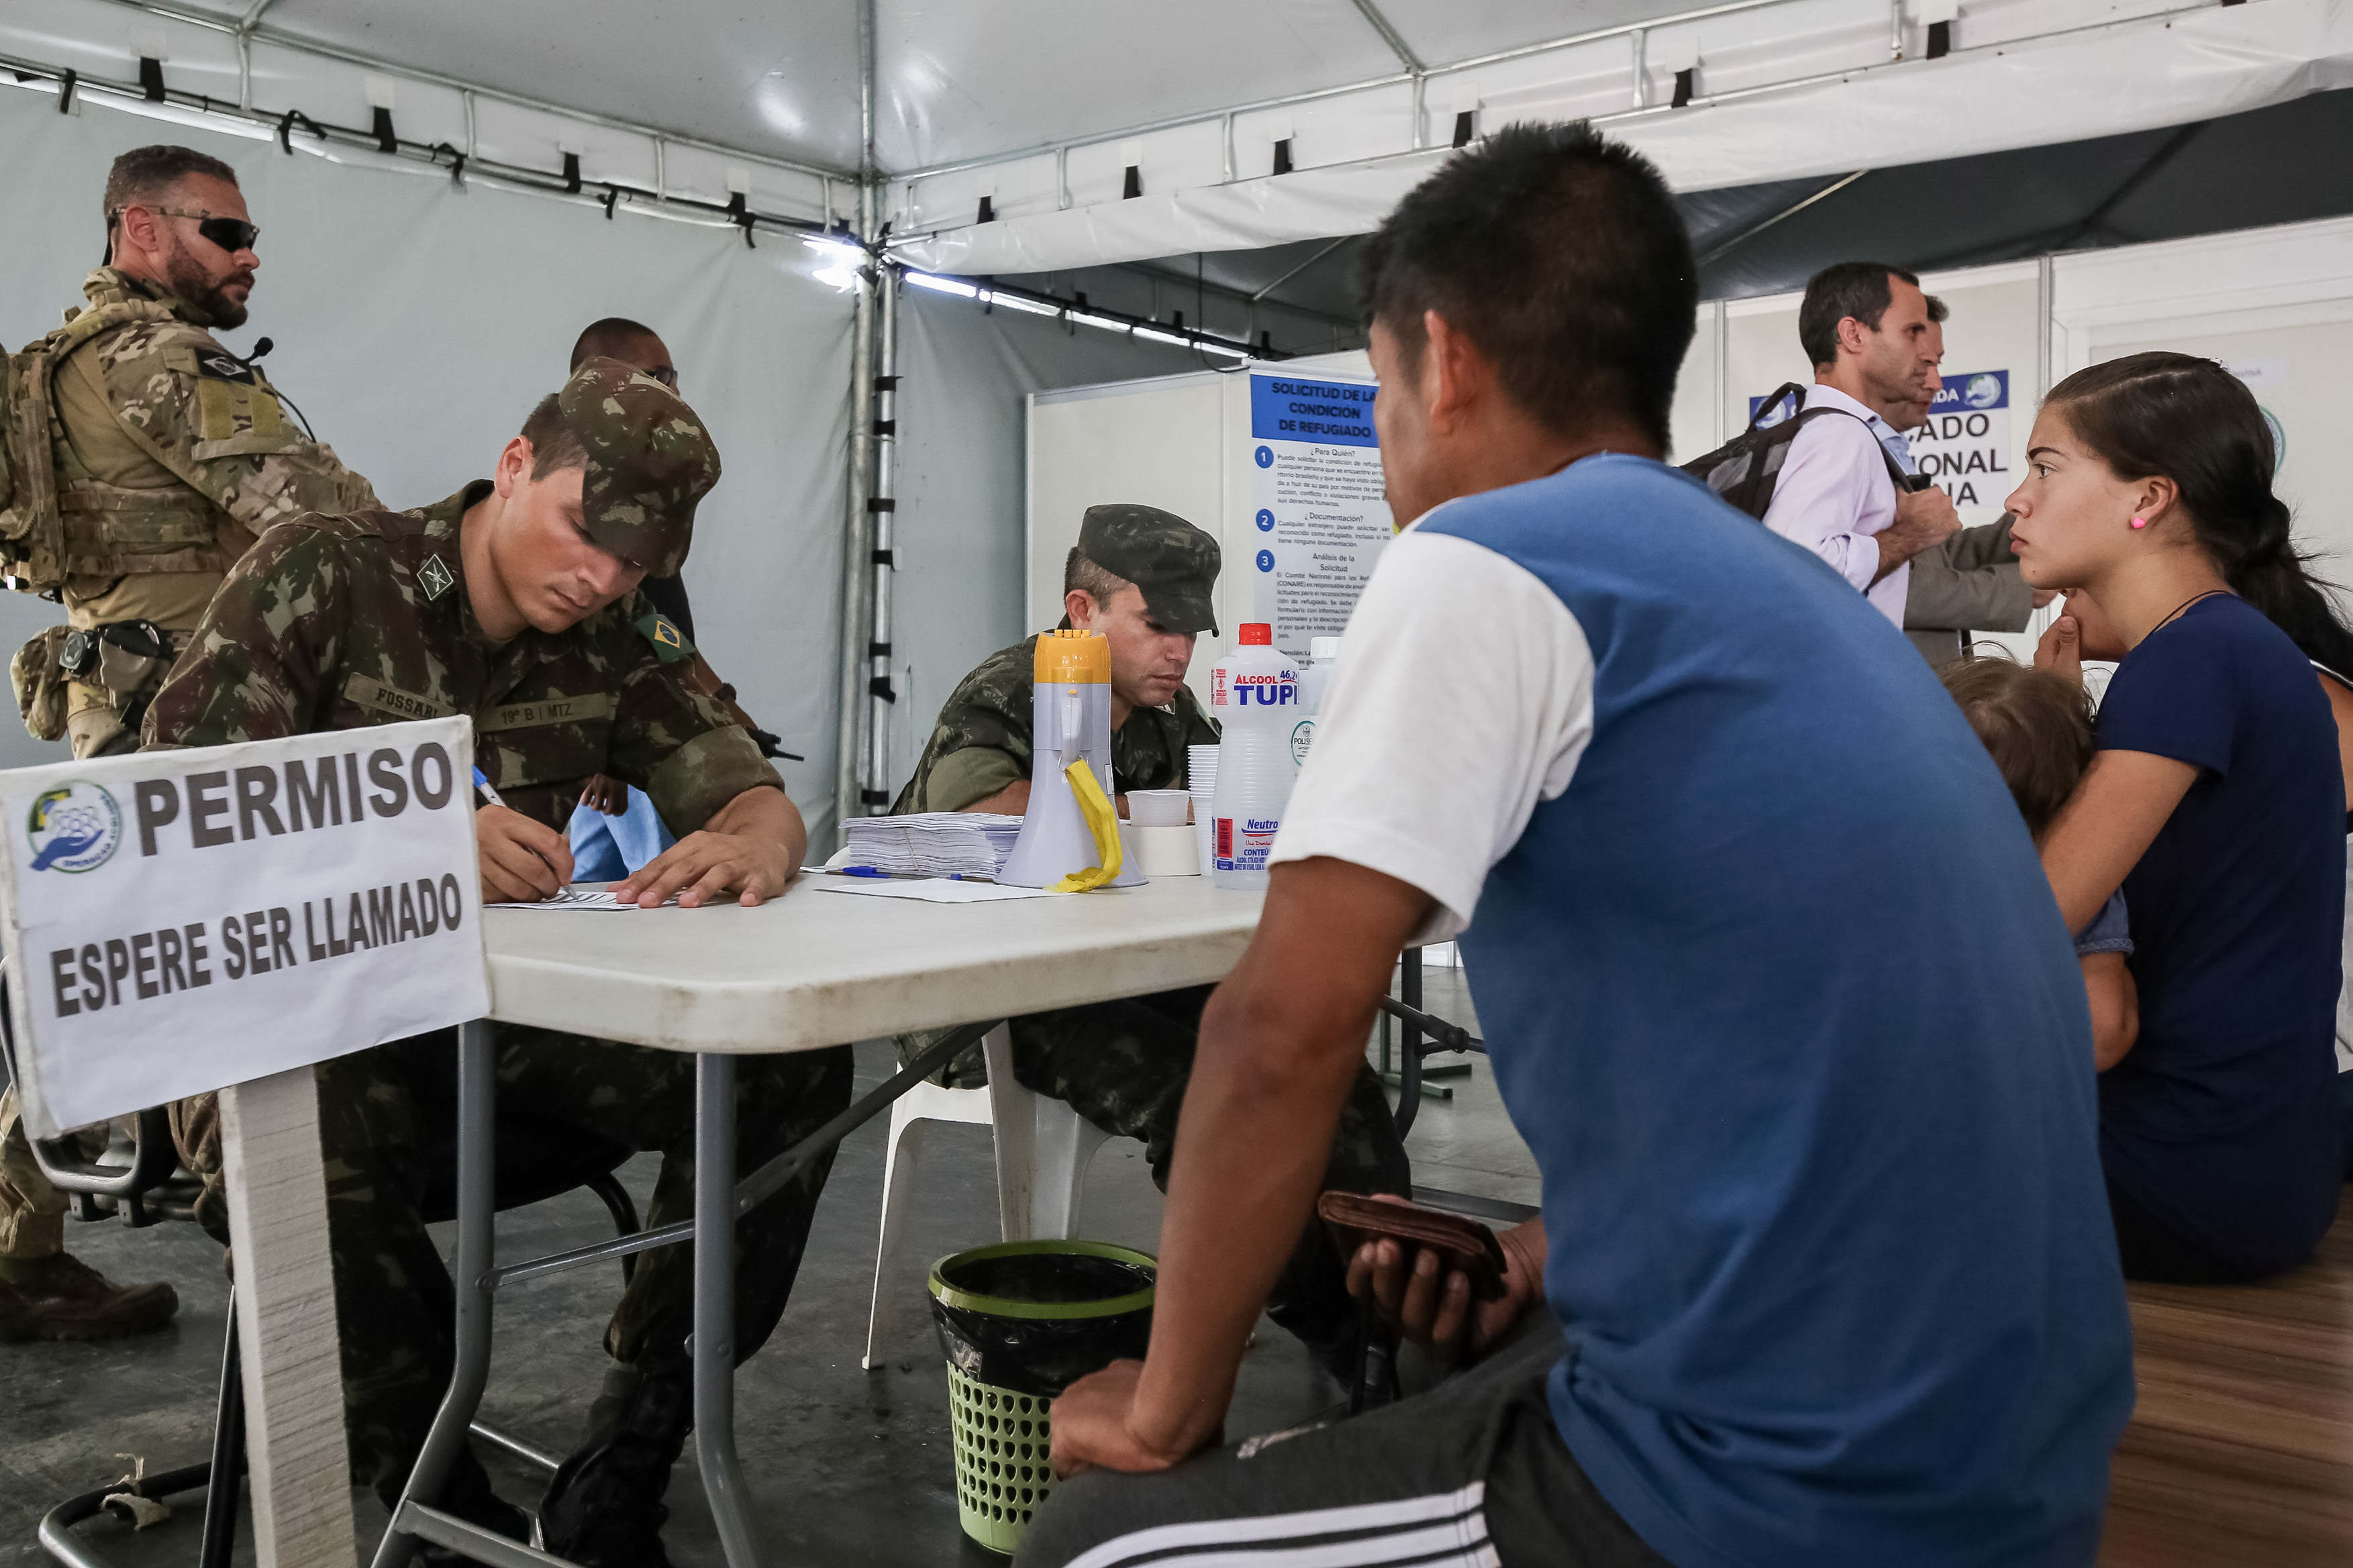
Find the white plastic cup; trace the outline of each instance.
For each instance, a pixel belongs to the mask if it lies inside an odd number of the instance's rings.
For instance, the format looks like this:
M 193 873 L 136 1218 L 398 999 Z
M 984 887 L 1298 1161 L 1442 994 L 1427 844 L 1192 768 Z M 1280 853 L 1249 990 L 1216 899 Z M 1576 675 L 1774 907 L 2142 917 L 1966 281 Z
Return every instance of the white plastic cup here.
M 1191 797 L 1188 791 L 1180 789 L 1128 791 L 1129 821 L 1137 826 L 1181 826 L 1187 825 Z

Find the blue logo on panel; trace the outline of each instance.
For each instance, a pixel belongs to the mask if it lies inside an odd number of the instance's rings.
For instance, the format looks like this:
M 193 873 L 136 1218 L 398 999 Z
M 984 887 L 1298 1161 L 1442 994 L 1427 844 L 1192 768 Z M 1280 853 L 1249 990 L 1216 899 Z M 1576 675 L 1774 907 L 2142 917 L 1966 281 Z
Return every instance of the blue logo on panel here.
M 1942 377 L 1943 384 L 1931 406 L 1931 415 L 1986 411 L 2009 407 L 2009 370 L 1947 374 Z
M 1264 446 L 1259 446 L 1253 455 L 1256 465 L 1262 468 L 1271 468 L 1273 458 L 1271 448 Z
M 1251 374 L 1251 436 L 1258 440 L 1274 439 L 1372 447 L 1378 445 L 1372 416 L 1376 387 L 1366 384 L 1313 382 L 1277 375 Z
M 2007 369 L 1975 373 L 1957 373 L 1941 375 L 1942 384 L 1930 408 L 1930 415 L 1960 414 L 2004 409 L 2010 405 L 2010 373 Z M 1767 398 L 1753 395 L 1746 400 L 1750 422 L 1768 426 L 1780 422 L 1795 412 L 1794 400 L 1787 399 L 1760 420 L 1759 416 Z
M 1271 531 L 1275 525 L 1275 518 L 1270 510 L 1261 509 L 1256 513 L 1255 521 L 1259 530 L 1262 531 Z
M 1270 550 L 1261 550 L 1257 554 L 1255 560 L 1257 567 L 1262 573 L 1271 572 L 1274 565 L 1274 557 Z

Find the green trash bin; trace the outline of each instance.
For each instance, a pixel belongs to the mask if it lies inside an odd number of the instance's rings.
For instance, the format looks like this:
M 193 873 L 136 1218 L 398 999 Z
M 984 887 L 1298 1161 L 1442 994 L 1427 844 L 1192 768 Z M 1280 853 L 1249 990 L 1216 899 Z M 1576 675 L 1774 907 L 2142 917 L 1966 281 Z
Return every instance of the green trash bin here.
M 1012 1553 L 1034 1511 L 1050 1492 L 1049 1405 L 1069 1384 L 1121 1358 L 1142 1358 L 1148 1348 L 1155 1268 L 1152 1256 L 1114 1245 L 1071 1239 L 998 1243 L 937 1260 L 928 1275 L 935 1328 L 948 1364 L 955 1473 L 961 1526 L 971 1539 L 997 1552 Z

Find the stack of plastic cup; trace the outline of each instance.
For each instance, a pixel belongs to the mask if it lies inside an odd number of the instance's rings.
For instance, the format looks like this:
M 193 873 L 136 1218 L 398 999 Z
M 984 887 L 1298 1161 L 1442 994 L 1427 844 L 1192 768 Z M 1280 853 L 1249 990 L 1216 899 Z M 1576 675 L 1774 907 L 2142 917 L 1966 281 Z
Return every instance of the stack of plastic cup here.
M 1206 879 L 1212 874 L 1214 858 L 1213 810 L 1217 769 L 1220 748 L 1216 744 L 1188 746 L 1187 785 L 1190 797 L 1202 876 Z

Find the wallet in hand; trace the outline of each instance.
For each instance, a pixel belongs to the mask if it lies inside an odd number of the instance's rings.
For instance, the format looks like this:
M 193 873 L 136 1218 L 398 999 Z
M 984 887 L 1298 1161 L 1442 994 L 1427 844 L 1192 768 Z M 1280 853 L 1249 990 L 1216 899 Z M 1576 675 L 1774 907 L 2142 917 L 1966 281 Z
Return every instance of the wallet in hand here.
M 1355 1193 L 1334 1190 L 1320 1194 L 1316 1209 L 1346 1258 L 1366 1243 L 1387 1238 L 1399 1242 L 1409 1266 L 1414 1247 L 1427 1248 L 1439 1253 L 1447 1268 L 1460 1270 L 1469 1278 L 1473 1300 L 1491 1302 L 1504 1296 L 1506 1260 L 1493 1232 L 1485 1225 L 1462 1215 L 1420 1205 L 1386 1201 Z

